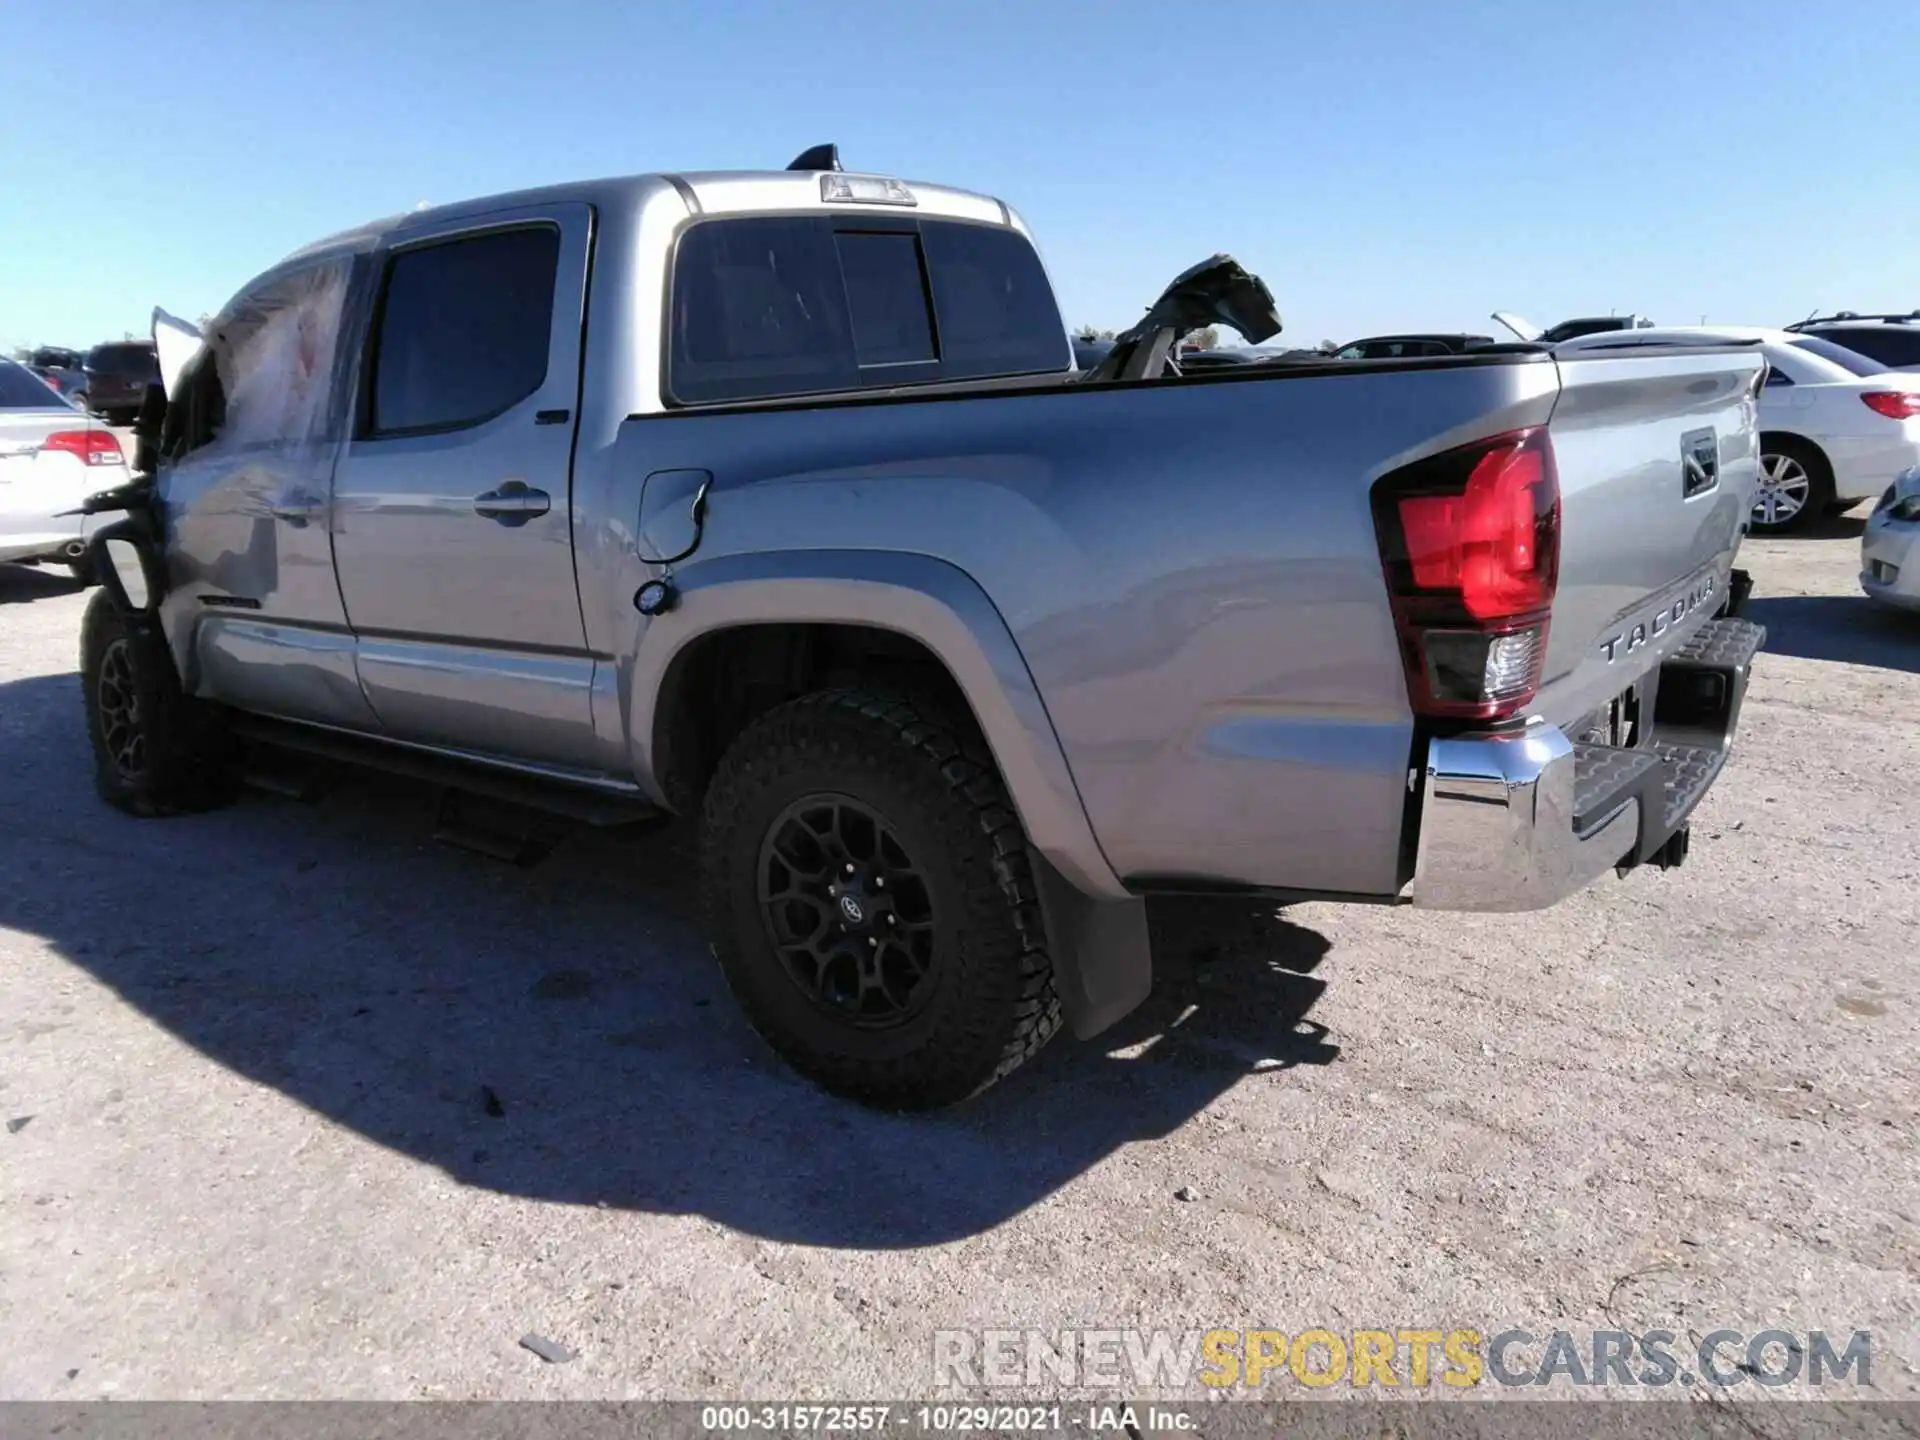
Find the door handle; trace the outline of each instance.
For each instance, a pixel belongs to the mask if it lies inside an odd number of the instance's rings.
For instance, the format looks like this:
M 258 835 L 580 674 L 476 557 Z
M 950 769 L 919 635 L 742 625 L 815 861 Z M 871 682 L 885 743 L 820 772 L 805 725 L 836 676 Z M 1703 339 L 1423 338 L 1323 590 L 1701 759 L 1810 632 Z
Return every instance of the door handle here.
M 475 513 L 509 527 L 518 527 L 539 516 L 547 514 L 551 508 L 551 497 L 545 491 L 528 487 L 523 480 L 505 480 L 498 488 L 474 497 Z

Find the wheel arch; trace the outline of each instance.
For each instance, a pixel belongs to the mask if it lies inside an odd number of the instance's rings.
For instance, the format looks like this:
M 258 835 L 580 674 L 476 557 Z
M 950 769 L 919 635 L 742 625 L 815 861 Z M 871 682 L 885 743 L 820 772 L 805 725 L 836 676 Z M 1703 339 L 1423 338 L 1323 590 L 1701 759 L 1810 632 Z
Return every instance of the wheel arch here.
M 676 604 L 643 630 L 624 691 L 634 777 L 657 801 L 683 813 L 691 811 L 726 742 L 763 709 L 847 676 L 872 682 L 876 668 L 914 689 L 940 691 L 971 715 L 999 768 L 1031 843 L 1075 888 L 1092 897 L 1120 900 L 1128 895 L 1098 845 L 1051 719 L 1011 631 L 978 582 L 952 564 L 932 557 L 883 551 L 796 551 L 741 554 L 697 562 L 675 572 Z M 716 680 L 752 693 L 728 701 Z

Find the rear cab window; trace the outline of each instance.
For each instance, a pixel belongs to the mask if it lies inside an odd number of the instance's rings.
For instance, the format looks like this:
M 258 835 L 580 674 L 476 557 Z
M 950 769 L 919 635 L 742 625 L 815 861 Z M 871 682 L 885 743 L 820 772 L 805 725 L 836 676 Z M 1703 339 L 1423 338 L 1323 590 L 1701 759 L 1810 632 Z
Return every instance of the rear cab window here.
M 681 235 L 674 256 L 666 392 L 670 404 L 693 405 L 771 399 L 874 387 L 1056 372 L 1072 367 L 1064 323 L 1037 254 L 1027 239 L 1011 228 L 944 219 L 818 215 L 720 218 L 696 222 Z

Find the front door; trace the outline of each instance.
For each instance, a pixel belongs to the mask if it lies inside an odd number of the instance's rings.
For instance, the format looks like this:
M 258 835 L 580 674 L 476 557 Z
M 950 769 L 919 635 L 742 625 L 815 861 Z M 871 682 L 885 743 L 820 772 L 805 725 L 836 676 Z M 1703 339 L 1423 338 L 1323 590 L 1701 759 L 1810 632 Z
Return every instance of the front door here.
M 573 566 L 569 462 L 578 414 L 581 345 L 592 211 L 583 203 L 495 212 L 396 242 L 379 257 L 383 269 L 365 353 L 357 427 L 333 477 L 334 556 L 362 684 L 384 730 L 397 738 L 528 761 L 590 769 L 595 757 L 590 706 L 594 662 L 586 646 Z

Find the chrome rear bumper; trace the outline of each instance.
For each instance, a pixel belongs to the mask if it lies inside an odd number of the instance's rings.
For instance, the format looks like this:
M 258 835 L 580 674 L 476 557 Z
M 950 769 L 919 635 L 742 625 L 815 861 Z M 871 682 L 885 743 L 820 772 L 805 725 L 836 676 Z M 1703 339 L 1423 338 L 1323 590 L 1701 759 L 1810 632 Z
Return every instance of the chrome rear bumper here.
M 1729 618 L 1704 625 L 1658 672 L 1654 718 L 1646 745 L 1631 749 L 1573 743 L 1558 727 L 1538 721 L 1523 729 L 1434 739 L 1428 744 L 1411 903 L 1428 908 L 1496 912 L 1545 909 L 1613 869 L 1684 855 L 1686 820 L 1724 766 L 1739 718 L 1752 658 L 1764 641 L 1766 631 L 1751 622 Z

